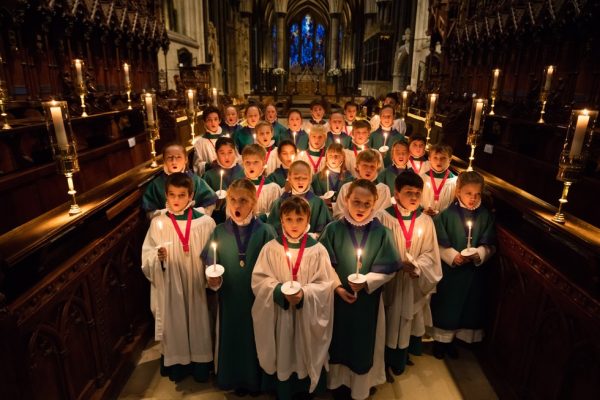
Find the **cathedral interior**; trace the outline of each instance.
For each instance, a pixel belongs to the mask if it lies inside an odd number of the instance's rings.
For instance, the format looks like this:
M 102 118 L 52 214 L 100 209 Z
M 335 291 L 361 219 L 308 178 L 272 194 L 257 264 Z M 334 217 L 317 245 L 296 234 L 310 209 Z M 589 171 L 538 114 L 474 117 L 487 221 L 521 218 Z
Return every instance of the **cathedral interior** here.
M 192 149 L 192 140 L 205 134 L 202 109 L 236 107 L 243 123 L 248 104 L 274 105 L 284 126 L 289 110 L 298 109 L 309 120 L 311 101 L 321 101 L 327 114 L 344 111 L 346 102 L 357 103 L 358 119 L 373 121 L 391 93 L 397 98 L 396 112 L 406 124 L 406 136 L 423 135 L 429 144 L 445 143 L 453 147 L 452 168 L 458 172 L 472 168 L 486 178 L 485 200 L 496 216 L 497 252 L 491 261 L 487 287 L 485 339 L 473 351 L 473 359 L 493 389 L 491 398 L 600 398 L 600 208 L 594 199 L 600 192 L 600 142 L 596 123 L 600 100 L 600 2 L 589 0 L 4 0 L 0 6 L 0 205 L 3 210 L 0 226 L 0 399 L 75 399 L 118 398 L 153 337 L 153 320 L 149 305 L 149 286 L 140 269 L 140 251 L 150 222 L 139 206 L 147 183 L 163 170 L 162 150 L 167 143 L 177 141 Z M 392 392 L 381 389 L 373 398 L 390 398 Z M 457 398 L 478 398 L 464 392 Z

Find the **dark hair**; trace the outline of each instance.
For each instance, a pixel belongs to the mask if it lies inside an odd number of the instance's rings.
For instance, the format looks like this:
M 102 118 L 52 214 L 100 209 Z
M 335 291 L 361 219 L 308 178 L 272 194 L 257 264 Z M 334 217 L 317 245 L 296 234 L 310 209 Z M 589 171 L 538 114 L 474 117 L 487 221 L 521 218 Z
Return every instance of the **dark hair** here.
M 390 98 L 394 100 L 396 104 L 400 101 L 399 100 L 397 94 L 393 92 L 389 92 L 391 93 L 386 94 L 385 98 Z
M 429 154 L 436 153 L 445 153 L 451 158 L 453 154 L 453 150 L 451 146 L 444 144 L 440 143 L 440 144 L 431 145 L 430 149 L 429 150 Z
M 293 141 L 287 139 L 280 142 L 278 148 L 277 146 L 277 151 L 278 155 L 281 155 L 282 148 L 285 146 L 291 146 L 293 147 L 295 152 L 297 152 L 297 147 Z
M 464 171 L 459 174 L 457 181 L 456 187 L 458 189 L 468 184 L 480 184 L 483 190 L 485 181 L 482 175 L 477 172 L 473 171 Z
M 362 188 L 368 190 L 375 198 L 376 201 L 378 197 L 377 187 L 373 182 L 366 179 L 356 179 L 350 184 L 346 197 L 347 200 L 354 190 L 358 188 Z
M 169 185 L 177 188 L 186 188 L 191 196 L 194 192 L 194 183 L 191 177 L 185 173 L 181 172 L 177 172 L 169 175 L 167 177 L 165 185 L 165 193 L 169 193 L 168 192 Z
M 371 129 L 371 126 L 369 122 L 365 120 L 359 120 L 353 123 L 353 131 L 357 129 L 367 129 L 370 133 Z
M 395 112 L 394 107 L 388 104 L 389 105 L 385 105 L 380 109 L 379 113 L 381 116 L 382 111 L 386 109 L 390 109 L 392 112 L 393 115 Z
M 408 150 L 409 145 L 407 141 L 405 140 L 399 140 L 395 142 L 394 142 L 391 147 L 392 151 L 395 147 L 399 146 L 403 146 L 407 148 Z
M 417 174 L 411 170 L 402 173 L 397 176 L 394 183 L 394 187 L 396 192 L 401 192 L 402 188 L 406 186 L 415 187 L 423 190 L 424 183 L 422 178 Z
M 290 109 L 288 112 L 287 117 L 289 120 L 290 115 L 294 113 L 297 113 L 300 117 L 302 120 L 302 113 L 297 109 Z
M 245 116 L 250 108 L 254 107 L 258 110 L 259 114 L 259 118 L 263 116 L 263 110 L 260 104 L 255 102 L 252 102 L 248 104 L 245 109 Z
M 215 145 L 215 150 L 218 152 L 219 149 L 224 146 L 231 146 L 234 150 L 236 149 L 234 140 L 229 137 L 223 136 L 219 138 L 218 138 Z
M 319 99 L 315 99 L 310 102 L 309 109 L 311 109 L 312 111 L 313 107 L 314 107 L 318 105 L 322 107 L 326 112 L 327 108 L 327 107 L 324 101 L 324 100 Z
M 356 107 L 354 108 L 358 109 L 358 104 L 354 103 L 356 102 L 349 101 L 344 104 L 344 111 L 349 107 Z
M 216 113 L 220 121 L 222 119 L 221 116 L 219 109 L 213 106 L 209 106 L 203 110 L 202 117 L 203 121 L 207 121 L 206 120 L 210 114 L 215 113 Z
M 184 145 L 178 142 L 169 142 L 163 147 L 163 151 L 162 153 L 163 157 L 164 157 L 166 150 L 172 147 L 176 147 L 180 148 L 183 153 L 186 154 L 186 149 Z
M 412 142 L 420 141 L 424 143 L 426 143 L 426 139 L 424 136 L 420 135 L 411 135 L 409 139 L 409 144 L 414 143 Z
M 311 210 L 310 205 L 307 200 L 300 196 L 291 196 L 282 202 L 280 209 L 280 218 L 287 214 L 294 213 L 302 215 L 308 215 L 310 221 Z

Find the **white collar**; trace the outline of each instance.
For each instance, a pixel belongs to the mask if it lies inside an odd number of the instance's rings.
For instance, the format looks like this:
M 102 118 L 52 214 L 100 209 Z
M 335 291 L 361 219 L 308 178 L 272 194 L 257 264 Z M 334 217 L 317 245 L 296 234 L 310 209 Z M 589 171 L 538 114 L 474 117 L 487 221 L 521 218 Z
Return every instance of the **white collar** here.
M 324 144 L 321 148 L 317 149 L 314 149 L 309 143 L 309 151 L 315 152 L 320 151 L 324 149 L 325 145 Z
M 347 207 L 344 211 L 344 216 L 345 220 L 349 222 L 350 224 L 354 226 L 361 227 L 365 226 L 371 222 L 374 218 L 376 213 L 374 208 L 373 210 L 369 216 L 364 220 L 360 222 L 357 221 L 353 219 L 349 213 Z
M 457 198 L 458 201 L 461 208 L 464 208 L 471 211 L 475 210 L 480 207 L 481 203 L 481 199 L 475 206 L 476 207 L 470 208 L 468 207 L 460 201 L 461 200 Z
M 309 232 L 310 228 L 310 223 L 308 223 L 306 228 L 304 232 L 297 238 L 291 238 L 282 228 L 282 232 L 286 239 L 289 243 L 299 243 L 303 236 Z
M 212 135 L 221 135 L 222 133 L 222 127 L 220 126 L 219 125 L 216 132 L 214 132 L 206 131 L 207 134 Z
M 252 211 L 250 211 L 247 217 L 240 223 L 237 223 L 230 215 L 230 218 L 233 224 L 235 224 L 238 226 L 243 227 L 248 226 L 254 217 L 254 212 Z
M 341 173 L 341 164 L 340 167 L 336 168 L 331 167 L 328 165 L 327 164 L 327 169 L 333 172 L 337 173 Z
M 183 215 L 189 208 L 194 206 L 195 204 L 195 200 L 190 200 L 192 201 L 189 201 L 185 208 L 178 212 L 176 212 L 170 209 L 170 207 L 167 202 L 166 205 L 165 205 L 168 212 L 174 215 Z
M 310 189 L 310 185 L 302 192 L 296 191 L 294 187 L 290 184 L 291 190 L 292 195 L 297 195 L 301 196 L 307 193 Z M 311 177 L 311 182 L 312 180 L 312 175 Z

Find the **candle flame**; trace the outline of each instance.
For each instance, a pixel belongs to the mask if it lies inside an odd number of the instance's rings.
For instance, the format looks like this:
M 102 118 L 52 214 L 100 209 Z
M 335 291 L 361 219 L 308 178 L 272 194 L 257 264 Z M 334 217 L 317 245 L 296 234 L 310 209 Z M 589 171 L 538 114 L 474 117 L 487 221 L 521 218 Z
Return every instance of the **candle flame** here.
M 500 69 L 496 68 L 498 69 L 494 69 L 494 77 L 498 77 L 500 73 Z
M 222 168 L 220 171 L 220 175 L 223 176 L 224 172 L 224 171 Z
M 214 241 L 212 241 L 211 244 L 212 249 L 215 250 L 216 250 L 217 246 L 217 243 Z
M 326 175 L 329 176 L 330 172 L 329 170 L 326 170 Z
M 362 249 L 357 249 L 357 257 L 360 258 L 361 258 L 362 254 Z
M 472 228 L 473 223 L 472 222 L 470 219 L 468 222 L 467 220 L 467 226 L 470 228 Z

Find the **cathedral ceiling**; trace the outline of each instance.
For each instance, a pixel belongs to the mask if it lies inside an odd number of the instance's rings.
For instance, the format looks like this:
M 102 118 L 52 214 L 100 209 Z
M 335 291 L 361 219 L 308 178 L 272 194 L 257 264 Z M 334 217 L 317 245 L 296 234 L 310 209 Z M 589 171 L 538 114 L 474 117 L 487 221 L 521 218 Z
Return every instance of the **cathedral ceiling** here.
M 329 23 L 329 0 L 288 0 L 288 4 L 286 18 L 286 24 L 291 21 L 300 19 L 305 14 L 309 13 L 320 19 L 326 27 Z M 342 24 L 345 25 L 352 20 L 352 15 L 356 12 L 362 10 L 364 2 L 363 0 L 342 0 L 343 4 L 342 19 Z M 275 19 L 275 15 L 274 2 L 279 0 L 256 0 L 255 7 L 257 12 L 262 12 L 265 17 L 265 22 L 270 26 Z

